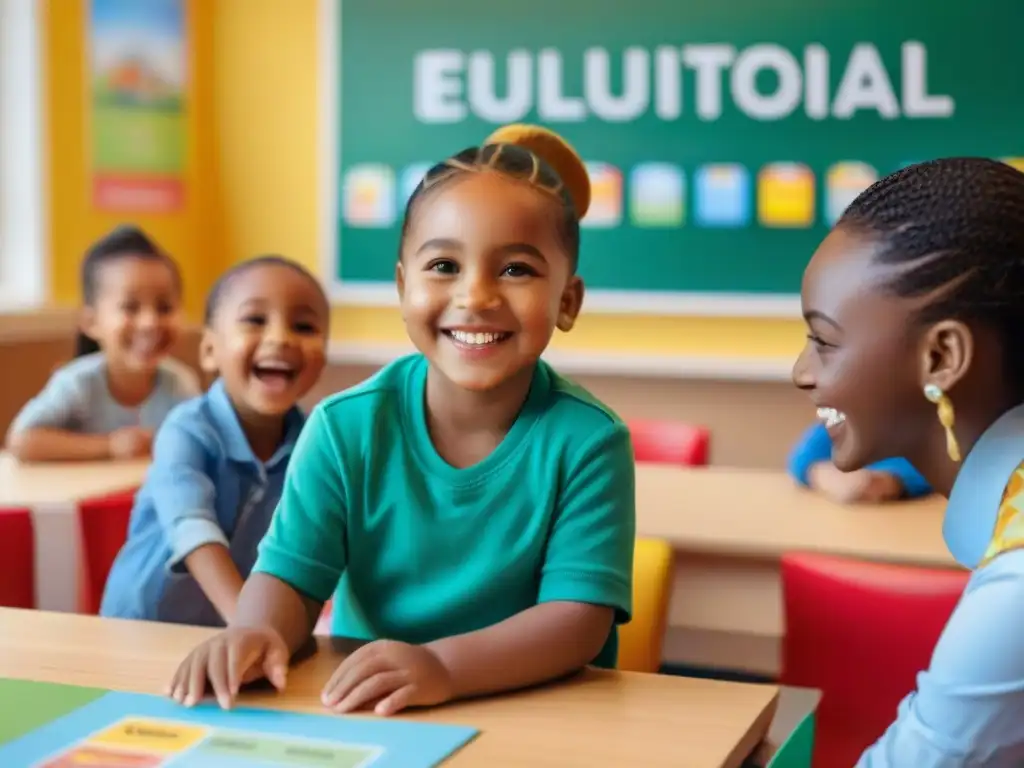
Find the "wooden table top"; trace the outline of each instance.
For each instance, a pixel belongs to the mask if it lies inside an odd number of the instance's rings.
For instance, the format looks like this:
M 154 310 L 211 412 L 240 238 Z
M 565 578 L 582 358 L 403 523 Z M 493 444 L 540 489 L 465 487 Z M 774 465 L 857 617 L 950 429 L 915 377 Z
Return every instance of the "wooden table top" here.
M 777 557 L 788 551 L 812 551 L 914 565 L 947 567 L 956 565 L 944 544 L 941 527 L 946 500 L 939 496 L 879 505 L 840 505 L 797 485 L 782 472 L 715 467 L 684 469 L 651 464 L 637 464 L 637 526 L 639 535 L 662 538 L 682 550 L 749 556 Z
M 776 687 L 664 676 L 588 670 L 569 680 L 531 690 L 401 715 L 414 720 L 472 726 L 481 734 L 449 761 L 452 766 L 564 768 L 603 765 L 642 765 L 649 768 L 736 768 L 755 749 L 768 730 L 779 692 Z M 190 648 L 213 632 L 207 629 L 36 611 L 0 609 L 0 677 L 63 683 L 158 695 Z M 343 656 L 336 643 L 320 637 L 318 654 L 292 668 L 285 693 L 244 693 L 241 705 L 324 713 L 318 697 L 322 686 Z
M 0 453 L 0 507 L 18 507 L 73 502 L 130 489 L 141 485 L 149 464 L 149 460 L 88 462 L 21 463 L 8 453 Z

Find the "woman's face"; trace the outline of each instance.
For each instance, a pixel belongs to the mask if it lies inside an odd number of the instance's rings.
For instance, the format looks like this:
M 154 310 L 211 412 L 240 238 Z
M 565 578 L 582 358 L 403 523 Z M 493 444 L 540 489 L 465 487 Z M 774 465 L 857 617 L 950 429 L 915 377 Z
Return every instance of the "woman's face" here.
M 912 322 L 919 300 L 896 297 L 883 288 L 896 267 L 877 263 L 874 259 L 878 243 L 875 237 L 837 228 L 824 240 L 805 271 L 802 286 L 802 305 L 809 338 L 793 369 L 794 383 L 808 393 L 832 439 L 834 464 L 841 470 L 851 471 L 885 458 L 912 455 L 922 442 L 935 436 L 935 407 L 923 397 L 923 387 L 929 373 L 929 331 Z

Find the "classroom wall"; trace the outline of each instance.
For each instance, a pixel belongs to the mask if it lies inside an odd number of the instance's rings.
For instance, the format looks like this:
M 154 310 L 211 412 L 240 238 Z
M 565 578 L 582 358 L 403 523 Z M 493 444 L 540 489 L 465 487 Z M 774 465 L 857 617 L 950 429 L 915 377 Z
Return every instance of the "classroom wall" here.
M 78 266 L 88 244 L 121 222 L 132 221 L 144 228 L 179 261 L 186 288 L 186 309 L 190 317 L 198 319 L 206 291 L 223 264 L 220 204 L 213 110 L 212 68 L 214 48 L 214 5 L 204 0 L 189 3 L 187 26 L 191 41 L 189 67 L 192 77 L 189 86 L 186 177 L 188 197 L 181 213 L 154 215 L 114 214 L 94 209 L 89 194 L 89 157 L 85 138 L 87 129 L 86 0 L 48 0 L 42 2 L 47 152 L 48 235 L 51 265 L 51 298 L 56 305 L 75 306 L 79 300 Z
M 226 262 L 230 264 L 260 253 L 277 252 L 298 260 L 318 273 L 318 177 L 316 0 L 215 0 L 211 6 L 214 46 L 210 79 L 212 88 L 223 199 Z

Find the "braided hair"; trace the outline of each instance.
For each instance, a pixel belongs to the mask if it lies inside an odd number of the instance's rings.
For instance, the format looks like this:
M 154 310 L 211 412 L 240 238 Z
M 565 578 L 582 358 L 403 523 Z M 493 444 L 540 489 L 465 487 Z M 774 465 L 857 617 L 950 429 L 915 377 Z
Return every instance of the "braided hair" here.
M 584 165 L 574 150 L 560 136 L 538 126 L 510 125 L 500 129 L 490 136 L 483 146 L 467 148 L 430 168 L 407 201 L 401 234 L 403 243 L 414 212 L 425 197 L 451 180 L 467 173 L 494 171 L 524 182 L 556 199 L 560 205 L 559 236 L 570 257 L 572 270 L 577 268 L 580 242 L 580 222 L 589 206 L 590 196 L 589 178 Z
M 1004 353 L 1004 367 L 1015 390 L 1024 393 L 1024 355 L 1016 347 L 1024 338 L 1024 174 L 1005 163 L 983 158 L 958 157 L 935 160 L 909 166 L 876 182 L 851 203 L 836 226 L 872 236 L 879 246 L 874 258 L 880 263 L 897 267 L 885 288 L 900 297 L 933 298 L 918 312 L 917 321 L 927 324 L 947 317 L 987 325 L 1000 335 Z

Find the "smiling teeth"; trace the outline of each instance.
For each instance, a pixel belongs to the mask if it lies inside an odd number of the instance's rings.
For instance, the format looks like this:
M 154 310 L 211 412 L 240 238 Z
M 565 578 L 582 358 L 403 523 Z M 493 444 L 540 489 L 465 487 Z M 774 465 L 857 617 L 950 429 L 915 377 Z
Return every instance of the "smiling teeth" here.
M 485 345 L 499 341 L 506 335 L 502 333 L 476 333 L 453 330 L 450 335 L 457 341 L 464 344 L 477 345 Z
M 845 414 L 833 408 L 827 408 L 823 407 L 817 409 L 817 417 L 824 423 L 826 427 L 833 427 L 845 422 L 846 418 Z
M 256 367 L 261 370 L 289 372 L 292 370 L 292 366 L 282 361 L 264 361 L 256 364 Z

